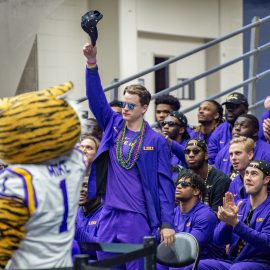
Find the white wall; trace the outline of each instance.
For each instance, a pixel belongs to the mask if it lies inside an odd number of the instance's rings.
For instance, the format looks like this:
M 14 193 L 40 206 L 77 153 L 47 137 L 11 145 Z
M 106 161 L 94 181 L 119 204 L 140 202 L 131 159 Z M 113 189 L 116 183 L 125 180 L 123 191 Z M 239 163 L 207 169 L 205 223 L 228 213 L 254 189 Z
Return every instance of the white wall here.
M 87 1 L 81 0 L 82 1 L 65 0 L 62 4 L 57 7 L 41 24 L 38 31 L 38 66 L 39 88 L 42 89 L 68 81 L 72 81 L 74 84 L 74 89 L 71 95 L 72 98 L 80 97 L 85 95 L 84 73 L 85 63 L 84 57 L 82 55 L 82 50 L 83 44 L 87 41 L 88 37 L 86 33 L 80 27 L 81 17 L 88 9 L 88 5 Z
M 215 0 L 166 0 L 168 1 L 160 0 L 137 0 L 137 30 L 141 31 L 181 36 L 205 38 L 215 38 L 219 33 L 219 26 L 218 22 L 219 18 L 219 1 Z
M 165 35 L 147 34 L 139 34 L 138 51 L 138 58 L 144 60 L 139 62 L 139 70 L 145 69 L 154 65 L 154 56 L 166 57 L 170 57 L 182 54 L 188 51 L 204 44 L 204 41 L 200 39 L 195 39 L 184 37 L 173 37 Z M 170 75 L 169 76 L 170 86 L 173 86 L 177 84 L 177 78 L 190 78 L 204 71 L 205 67 L 205 52 L 201 52 L 196 54 L 190 58 L 171 64 L 169 70 Z M 203 78 L 196 83 L 196 99 L 202 100 L 206 98 L 205 81 Z M 154 74 L 152 73 L 143 77 L 145 80 L 145 85 L 153 95 L 155 93 Z M 151 102 L 150 110 L 147 115 L 147 119 L 152 122 L 154 121 L 154 102 Z M 196 112 L 193 112 L 187 115 L 189 119 L 193 119 L 189 124 L 196 124 Z M 183 109 L 195 101 L 180 100 Z M 173 91 L 171 94 L 178 98 L 177 91 Z
M 1 58 L 0 75 L 1 86 L 0 93 L 0 97 L 11 96 L 15 95 L 19 81 L 33 44 L 40 22 L 64 0 L 49 0 L 45 1 L 41 0 L 8 0 L 6 1 L 0 1 L 0 34 L 1 38 L 0 47 L 0 60 Z M 33 88 L 28 90 L 34 90 Z

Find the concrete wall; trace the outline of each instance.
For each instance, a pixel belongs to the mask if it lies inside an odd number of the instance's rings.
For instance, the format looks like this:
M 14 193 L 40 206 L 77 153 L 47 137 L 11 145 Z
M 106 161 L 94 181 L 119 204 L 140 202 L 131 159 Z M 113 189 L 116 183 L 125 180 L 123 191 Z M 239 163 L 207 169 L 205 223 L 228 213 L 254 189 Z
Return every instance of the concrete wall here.
M 49 0 L 45 1 L 41 0 L 7 0 L 5 1 L 0 1 L 0 34 L 1 38 L 0 47 L 0 60 L 1 58 L 0 75 L 1 86 L 0 93 L 0 97 L 15 95 L 19 82 L 32 47 L 40 24 L 43 19 L 47 17 L 49 13 L 64 1 L 62 0 Z

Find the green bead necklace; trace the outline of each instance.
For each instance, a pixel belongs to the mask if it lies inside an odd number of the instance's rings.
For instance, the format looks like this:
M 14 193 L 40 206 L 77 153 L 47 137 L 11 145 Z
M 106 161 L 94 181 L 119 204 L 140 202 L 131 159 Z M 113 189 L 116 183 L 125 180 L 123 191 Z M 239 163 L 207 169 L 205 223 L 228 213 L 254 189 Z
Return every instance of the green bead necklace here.
M 130 144 L 130 146 L 126 160 L 123 155 L 123 147 L 126 134 L 127 125 L 125 124 L 122 130 L 119 134 L 117 138 L 116 147 L 116 154 L 117 162 L 124 168 L 128 170 L 132 168 L 135 164 L 138 159 L 143 143 L 145 132 L 145 128 L 146 126 L 145 121 L 143 121 L 140 130 L 137 135 L 132 141 Z

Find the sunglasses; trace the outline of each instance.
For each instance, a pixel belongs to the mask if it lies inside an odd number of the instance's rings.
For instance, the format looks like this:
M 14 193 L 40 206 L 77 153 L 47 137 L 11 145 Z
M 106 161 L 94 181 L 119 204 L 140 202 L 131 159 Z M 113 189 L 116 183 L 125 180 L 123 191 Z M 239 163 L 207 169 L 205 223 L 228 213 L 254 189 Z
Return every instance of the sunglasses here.
M 199 154 L 201 151 L 201 149 L 195 148 L 193 149 L 185 149 L 184 152 L 186 155 L 189 155 L 191 152 L 195 155 Z
M 177 186 L 182 186 L 180 187 L 185 188 L 193 186 L 190 182 L 184 181 L 179 181 L 178 183 L 177 181 Z
M 181 125 L 173 121 L 164 121 L 160 122 L 160 123 L 163 128 L 166 124 L 167 125 L 170 127 L 179 126 L 181 126 Z
M 126 107 L 126 104 L 129 110 L 134 110 L 134 109 L 136 106 L 136 104 L 124 102 L 123 101 L 119 101 L 118 104 L 119 107 L 124 108 Z

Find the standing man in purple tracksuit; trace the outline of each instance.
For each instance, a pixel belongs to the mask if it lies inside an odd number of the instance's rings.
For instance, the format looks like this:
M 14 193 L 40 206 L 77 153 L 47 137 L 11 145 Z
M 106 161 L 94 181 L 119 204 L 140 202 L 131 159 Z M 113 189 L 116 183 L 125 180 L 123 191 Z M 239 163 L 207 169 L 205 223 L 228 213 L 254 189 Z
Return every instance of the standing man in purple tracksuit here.
M 169 146 L 165 138 L 153 130 L 143 118 L 147 110 L 151 97 L 150 93 L 142 85 L 131 85 L 125 88 L 122 106 L 122 116 L 112 111 L 107 101 L 100 82 L 96 60 L 97 48 L 87 43 L 83 49 L 84 54 L 87 59 L 86 82 L 87 95 L 90 107 L 104 133 L 96 158 L 92 165 L 88 188 L 88 197 L 92 198 L 98 195 L 105 195 L 103 208 L 100 218 L 96 241 L 101 242 L 143 243 L 144 236 L 153 234 L 160 228 L 161 241 L 168 245 L 172 244 L 175 238 L 175 232 L 173 228 L 174 193 L 174 185 L 171 177 L 170 166 Z M 127 264 L 127 269 L 143 269 L 143 260 L 137 260 Z M 110 254 L 98 251 L 98 259 L 107 258 Z
M 253 115 L 249 114 L 244 114 L 239 116 L 235 122 L 232 133 L 234 138 L 241 136 L 246 136 L 244 137 L 252 138 L 255 142 L 254 155 L 254 159 L 259 160 L 265 160 L 270 162 L 270 144 L 269 144 L 262 140 L 258 139 L 259 122 L 257 118 Z M 229 155 L 229 144 L 227 144 L 219 153 L 216 158 L 215 167 L 231 177 L 236 174 L 231 166 Z
M 229 152 L 230 160 L 234 170 L 237 172 L 237 175 L 233 178 L 228 191 L 232 193 L 234 198 L 235 203 L 240 200 L 247 198 L 248 194 L 246 192 L 244 185 L 244 177 L 245 171 L 247 167 L 253 158 L 254 157 L 254 153 L 255 141 L 250 138 L 240 136 L 240 137 L 233 138 L 230 142 Z
M 219 245 L 229 244 L 229 260 L 220 260 L 206 259 L 199 262 L 198 270 L 266 270 L 270 269 L 270 217 L 269 213 L 270 209 L 270 194 L 266 191 L 270 181 L 270 163 L 263 161 L 257 161 L 255 160 L 250 163 L 245 172 L 244 180 L 244 184 L 249 197 L 241 202 L 241 200 L 236 207 L 232 194 L 228 192 L 225 196 L 223 206 L 219 208 L 218 217 L 221 221 L 215 230 L 214 241 Z
M 221 105 L 225 105 L 225 115 L 226 121 L 218 126 L 212 134 L 209 140 L 208 145 L 209 164 L 215 164 L 215 158 L 219 151 L 231 140 L 232 136 L 232 131 L 233 125 L 238 116 L 248 112 L 248 102 L 244 95 L 240 93 L 235 92 L 228 95 L 226 101 Z

